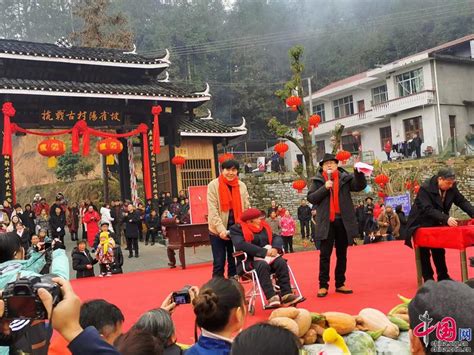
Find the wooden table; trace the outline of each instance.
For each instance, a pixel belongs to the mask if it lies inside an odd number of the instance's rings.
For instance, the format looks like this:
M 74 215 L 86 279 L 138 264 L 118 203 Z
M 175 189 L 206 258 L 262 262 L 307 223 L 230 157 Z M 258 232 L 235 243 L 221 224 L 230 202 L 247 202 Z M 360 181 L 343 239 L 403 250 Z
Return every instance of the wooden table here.
M 466 248 L 469 247 L 474 246 L 474 225 L 464 225 L 456 227 L 440 227 L 418 228 L 414 236 L 414 242 L 417 273 L 417 282 L 420 287 L 422 283 L 422 278 L 420 254 L 419 247 L 456 249 L 460 251 L 460 258 L 462 277 L 463 282 L 468 279 L 468 274 L 466 252 Z
M 210 245 L 209 232 L 207 223 L 193 224 L 176 224 L 170 223 L 166 225 L 166 237 L 168 240 L 168 248 L 175 250 L 179 250 L 179 258 L 182 268 L 186 269 L 185 252 L 185 247 L 194 247 L 206 245 Z

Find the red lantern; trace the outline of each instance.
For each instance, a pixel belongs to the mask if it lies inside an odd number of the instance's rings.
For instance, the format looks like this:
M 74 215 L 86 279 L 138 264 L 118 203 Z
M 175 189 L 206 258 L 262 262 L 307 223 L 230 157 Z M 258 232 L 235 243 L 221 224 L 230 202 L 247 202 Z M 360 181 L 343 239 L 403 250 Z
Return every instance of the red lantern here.
M 298 127 L 298 131 L 301 135 L 303 131 L 303 128 L 302 127 Z
M 315 114 L 309 117 L 309 126 L 312 127 L 317 128 L 319 124 L 321 121 L 321 117 L 319 115 Z
M 234 155 L 231 153 L 225 153 L 221 155 L 220 155 L 218 159 L 219 163 L 221 163 L 221 164 L 226 161 L 229 160 L 230 160 L 234 159 Z
M 119 154 L 123 149 L 123 145 L 118 139 L 114 138 L 106 138 L 104 139 L 103 139 L 97 143 L 97 149 L 99 153 L 106 156 L 106 165 L 114 165 L 114 156 L 115 154 Z
M 347 151 L 343 150 L 340 150 L 336 155 L 336 159 L 340 161 L 340 162 L 344 164 L 351 156 L 351 153 Z
M 420 185 L 415 185 L 413 188 L 413 190 L 414 194 L 418 194 L 420 187 Z
M 39 143 L 37 149 L 39 154 L 44 155 L 42 156 L 48 157 L 48 168 L 52 168 L 56 167 L 57 163 L 57 158 L 55 158 L 64 154 L 66 150 L 66 146 L 64 142 L 53 138 L 49 138 Z
M 386 196 L 384 192 L 383 191 L 379 191 L 378 193 L 378 197 L 383 198 Z
M 382 183 L 384 187 L 390 180 L 389 177 L 384 174 L 380 174 L 376 176 L 374 180 L 376 184 L 377 184 L 382 187 Z
M 186 160 L 183 156 L 177 155 L 178 156 L 174 156 L 171 161 L 172 163 L 173 164 L 177 166 L 181 166 L 185 164 Z
M 302 193 L 302 191 L 306 186 L 306 182 L 304 180 L 300 179 L 293 182 L 292 187 L 298 191 L 298 193 Z
M 287 152 L 289 148 L 288 144 L 281 142 L 277 144 L 276 144 L 274 148 L 274 151 L 278 153 L 279 153 L 280 157 L 284 157 L 285 153 Z
M 296 96 L 291 96 L 286 99 L 286 104 L 292 109 L 290 110 L 296 111 L 298 106 L 299 106 L 302 104 L 302 100 L 300 97 Z

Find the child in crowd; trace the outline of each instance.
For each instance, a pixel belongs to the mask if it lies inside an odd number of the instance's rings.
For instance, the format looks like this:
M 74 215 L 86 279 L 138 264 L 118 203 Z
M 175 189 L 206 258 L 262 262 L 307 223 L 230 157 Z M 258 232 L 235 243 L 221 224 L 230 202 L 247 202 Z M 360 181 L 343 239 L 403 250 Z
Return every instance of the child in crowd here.
M 100 268 L 100 277 L 107 276 L 112 276 L 111 265 L 114 261 L 114 255 L 113 248 L 115 245 L 113 238 L 111 238 L 108 232 L 100 232 L 100 241 L 96 251 L 96 259 L 98 260 Z
M 295 231 L 296 227 L 296 223 L 295 221 L 290 214 L 290 213 L 287 209 L 284 216 L 282 217 L 280 222 L 281 226 L 281 234 L 283 241 L 284 245 L 284 249 L 286 253 L 293 253 L 293 238 Z
M 38 251 L 38 248 L 40 240 L 38 236 L 39 235 L 33 234 L 31 237 L 31 245 L 28 249 L 26 256 L 26 259 L 29 259 L 31 255 L 34 251 Z

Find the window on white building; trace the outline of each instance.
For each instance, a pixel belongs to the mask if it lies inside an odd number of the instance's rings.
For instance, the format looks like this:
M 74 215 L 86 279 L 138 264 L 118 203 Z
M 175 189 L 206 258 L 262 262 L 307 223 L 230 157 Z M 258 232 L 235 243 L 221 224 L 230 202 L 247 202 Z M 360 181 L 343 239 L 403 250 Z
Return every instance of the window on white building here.
M 384 150 L 385 145 L 388 139 L 391 142 L 389 143 L 393 143 L 392 140 L 391 126 L 386 126 L 388 127 L 381 127 L 379 130 L 380 134 L 381 150 Z
M 397 75 L 396 78 L 399 95 L 401 97 L 417 93 L 423 90 L 423 73 L 422 68 L 418 69 Z
M 319 141 L 316 141 L 315 143 L 316 147 L 316 151 L 317 161 L 319 161 L 323 159 L 325 152 L 326 154 L 325 147 L 325 141 L 323 140 Z
M 417 134 L 423 141 L 423 129 L 421 116 L 417 117 L 411 118 L 403 120 L 405 133 L 406 140 L 408 140 L 412 139 L 414 134 Z
M 352 95 L 336 100 L 333 101 L 334 111 L 334 115 L 336 119 L 339 118 L 352 115 L 354 114 L 353 98 Z
M 341 137 L 342 146 L 343 150 L 349 151 L 353 154 L 357 154 L 359 150 L 359 145 L 357 140 L 351 133 L 350 135 L 346 135 Z
M 314 113 L 319 115 L 321 118 L 321 122 L 325 122 L 326 121 L 325 114 L 325 107 L 324 103 L 319 104 L 315 105 Z
M 372 89 L 372 105 L 375 105 L 388 101 L 388 98 L 387 85 L 381 85 L 381 86 L 373 88 Z

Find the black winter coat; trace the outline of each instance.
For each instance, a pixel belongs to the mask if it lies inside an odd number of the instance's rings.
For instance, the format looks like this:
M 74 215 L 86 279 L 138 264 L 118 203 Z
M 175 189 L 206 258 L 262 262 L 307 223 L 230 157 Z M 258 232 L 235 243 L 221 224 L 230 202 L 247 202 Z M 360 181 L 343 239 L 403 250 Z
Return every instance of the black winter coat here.
M 254 257 L 265 258 L 268 250 L 264 246 L 269 244 L 269 240 L 265 228 L 260 233 L 254 234 L 254 240 L 250 243 L 245 241 L 243 233 L 240 224 L 234 224 L 230 229 L 230 235 L 231 239 L 236 251 L 242 251 L 246 253 L 248 257 L 247 261 L 252 261 Z M 272 237 L 272 247 L 279 249 L 283 249 L 283 240 L 280 236 L 273 234 Z
M 361 191 L 367 186 L 365 175 L 355 170 L 353 174 L 349 173 L 342 168 L 338 168 L 339 174 L 339 201 L 341 217 L 348 237 L 349 245 L 351 245 L 354 237 L 358 235 L 358 226 L 354 208 L 351 196 L 352 191 L 357 192 Z M 322 169 L 319 169 L 317 175 L 312 179 L 312 183 L 308 191 L 307 200 L 312 204 L 316 206 L 317 213 L 316 218 L 316 231 L 315 240 L 324 240 L 328 238 L 330 219 L 329 221 L 330 207 L 330 191 L 325 186 L 325 180 L 322 174 Z
M 85 254 L 81 252 L 76 248 L 72 251 L 72 265 L 73 269 L 77 271 L 76 278 L 80 278 L 91 277 L 95 276 L 94 269 L 87 269 L 87 264 L 93 265 L 97 263 L 97 259 L 93 258 L 90 254 L 89 250 L 85 249 Z
M 31 211 L 26 211 L 26 210 L 21 214 L 20 218 L 25 226 L 29 229 L 30 233 L 31 234 L 35 233 L 35 227 L 36 229 L 35 220 L 35 216 L 34 211 L 30 210 Z
M 311 209 L 310 207 L 306 205 L 307 206 L 299 206 L 297 212 L 297 214 L 298 220 L 305 221 L 309 221 L 311 218 Z
M 66 220 L 65 215 L 64 213 L 60 213 L 58 217 L 55 212 L 50 218 L 49 222 L 51 230 L 51 234 L 53 238 L 60 237 L 61 235 L 61 237 L 65 235 L 65 230 Z M 60 230 L 59 231 L 56 229 L 60 228 Z
M 128 213 L 128 215 L 124 216 L 125 226 L 125 237 L 127 238 L 134 239 L 138 239 L 139 235 L 139 228 L 141 228 L 142 221 L 140 215 L 136 210 L 131 213 Z
M 421 227 L 427 227 L 446 226 L 449 218 L 449 212 L 453 204 L 460 208 L 472 218 L 474 217 L 474 208 L 459 191 L 455 185 L 450 189 L 446 191 L 444 205 L 442 202 L 438 186 L 437 175 L 423 182 L 413 204 L 408 218 L 405 245 L 412 247 L 411 239 L 416 230 Z
M 123 273 L 122 267 L 124 262 L 123 254 L 120 246 L 116 245 L 113 249 L 114 257 L 114 262 L 110 265 L 112 274 L 119 274 Z
M 161 222 L 159 217 L 158 215 L 154 217 L 150 216 L 146 219 L 146 223 L 147 229 L 152 231 L 155 232 L 159 232 L 157 231 L 161 230 Z

